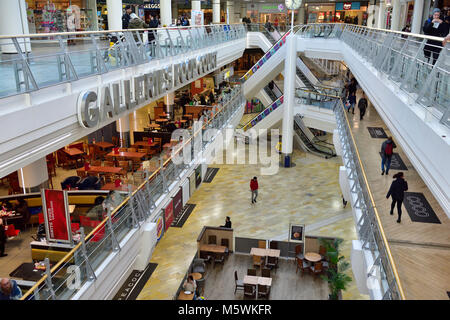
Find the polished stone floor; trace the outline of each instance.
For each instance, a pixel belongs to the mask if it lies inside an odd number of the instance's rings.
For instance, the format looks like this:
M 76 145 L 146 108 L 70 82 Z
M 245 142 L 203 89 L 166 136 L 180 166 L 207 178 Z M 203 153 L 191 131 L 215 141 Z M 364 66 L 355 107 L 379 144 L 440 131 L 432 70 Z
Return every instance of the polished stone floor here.
M 170 228 L 156 247 L 150 262 L 158 263 L 158 266 L 138 297 L 139 300 L 169 299 L 173 298 L 197 249 L 196 239 L 203 226 L 217 226 L 223 224 L 225 217 L 230 216 L 233 224 L 234 236 L 286 240 L 290 222 L 306 224 L 306 234 L 341 237 L 345 239 L 342 249 L 343 256 L 350 258 L 351 240 L 357 239 L 350 207 L 343 209 L 338 179 L 338 169 L 342 161 L 338 158 L 326 160 L 295 149 L 293 156 L 294 168 L 280 168 L 276 175 L 266 176 L 259 175 L 261 165 L 235 164 L 210 165 L 220 168 L 212 183 L 203 183 L 188 202 L 196 204 L 196 207 L 182 228 Z M 254 176 L 258 176 L 259 186 L 258 203 L 252 204 L 250 200 L 249 181 Z M 368 296 L 359 294 L 354 281 L 343 295 L 344 299 L 368 299 Z

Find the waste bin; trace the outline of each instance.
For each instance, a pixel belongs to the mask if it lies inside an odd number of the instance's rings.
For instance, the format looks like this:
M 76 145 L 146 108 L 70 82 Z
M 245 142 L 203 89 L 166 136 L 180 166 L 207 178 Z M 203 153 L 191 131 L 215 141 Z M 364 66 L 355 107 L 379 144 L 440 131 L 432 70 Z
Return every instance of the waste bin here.
M 286 168 L 290 167 L 291 162 L 290 155 L 286 155 L 284 161 L 284 167 L 288 167 Z

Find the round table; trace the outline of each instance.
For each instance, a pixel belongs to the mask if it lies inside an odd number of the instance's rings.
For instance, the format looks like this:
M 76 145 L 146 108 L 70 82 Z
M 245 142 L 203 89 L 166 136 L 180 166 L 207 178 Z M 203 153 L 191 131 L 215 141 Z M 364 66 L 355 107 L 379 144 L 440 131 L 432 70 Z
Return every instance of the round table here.
M 188 274 L 193 277 L 194 280 L 198 280 L 202 278 L 202 274 L 200 273 L 190 273 L 192 274 Z
M 309 252 L 304 255 L 305 259 L 311 262 L 317 262 L 321 260 L 321 255 L 317 253 Z

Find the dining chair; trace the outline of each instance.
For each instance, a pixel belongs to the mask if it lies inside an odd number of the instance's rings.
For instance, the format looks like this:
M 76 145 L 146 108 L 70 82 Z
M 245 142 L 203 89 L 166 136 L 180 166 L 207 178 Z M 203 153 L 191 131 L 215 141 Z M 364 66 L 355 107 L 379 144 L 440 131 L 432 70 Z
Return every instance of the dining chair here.
M 114 161 L 111 161 L 107 160 L 105 161 L 104 162 L 104 166 L 107 167 L 115 167 Z
M 253 265 L 255 266 L 259 266 L 257 267 L 262 268 L 262 266 L 264 263 L 264 258 L 260 256 L 253 255 Z
M 91 165 L 94 166 L 101 166 L 101 162 L 102 164 L 101 160 L 96 160 L 92 161 Z
M 129 162 L 127 161 L 119 161 L 119 167 L 120 167 L 126 172 L 130 171 L 129 170 Z
M 302 272 L 302 274 L 303 274 L 305 270 L 309 270 L 310 266 L 311 266 L 309 262 L 304 261 L 303 259 L 297 258 L 296 259 L 297 264 L 296 273 L 297 273 L 299 268 Z
M 269 257 L 271 256 L 267 257 L 267 260 L 265 266 L 271 269 L 276 267 L 277 265 L 277 261 L 279 260 L 275 257 Z
M 304 258 L 303 250 L 303 246 L 304 245 L 300 244 L 295 247 L 295 257 L 303 260 Z
M 247 271 L 247 275 L 254 276 L 256 276 L 256 269 L 248 269 Z
M 268 298 L 270 293 L 270 286 L 262 285 L 258 284 L 258 298 L 262 296 L 266 298 Z
M 321 261 L 317 262 L 315 262 L 313 266 L 310 267 L 311 272 L 316 276 L 321 273 L 322 273 L 323 269 L 323 265 Z
M 267 277 L 270 278 L 270 269 L 266 268 L 262 268 L 261 272 L 261 276 L 263 277 Z
M 208 244 L 212 244 L 216 245 L 217 243 L 217 237 L 215 235 L 212 235 L 208 236 Z
M 238 280 L 238 277 L 236 269 L 234 273 L 235 283 L 235 288 L 234 293 L 236 293 L 237 289 L 241 289 L 244 290 L 244 285 L 242 280 Z
M 276 241 L 270 241 L 269 246 L 270 249 L 278 249 L 278 242 Z
M 127 148 L 127 152 L 136 152 L 136 148 L 134 148 L 130 147 L 132 148 Z
M 266 247 L 266 241 L 264 240 L 258 240 L 258 248 L 262 248 L 265 249 Z
M 244 284 L 244 297 L 250 297 L 255 298 L 256 294 L 256 285 L 246 284 Z
M 325 247 L 324 246 L 320 246 L 319 249 L 319 254 L 321 255 L 321 259 L 323 260 L 327 259 L 326 252 L 327 254 L 327 251 Z
M 221 241 L 221 246 L 225 246 L 226 247 L 225 251 L 225 255 L 228 256 L 229 254 L 229 240 L 225 238 L 222 238 Z
M 206 263 L 210 263 L 212 261 L 212 257 L 210 253 L 205 251 L 200 251 L 200 258 Z
M 214 265 L 218 263 L 219 263 L 223 264 L 224 262 L 225 257 L 224 253 L 220 253 L 218 252 L 214 254 Z

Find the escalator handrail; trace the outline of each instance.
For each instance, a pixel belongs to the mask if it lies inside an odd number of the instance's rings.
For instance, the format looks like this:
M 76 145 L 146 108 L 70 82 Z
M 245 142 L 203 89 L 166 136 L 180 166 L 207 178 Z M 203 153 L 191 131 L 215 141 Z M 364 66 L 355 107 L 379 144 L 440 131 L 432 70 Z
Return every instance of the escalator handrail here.
M 317 147 L 318 144 L 308 138 L 306 134 L 303 131 L 301 127 L 301 126 L 298 125 L 296 121 L 294 121 L 294 130 L 296 126 L 297 128 L 297 129 L 301 131 L 304 136 L 309 142 L 315 150 L 313 150 L 313 151 L 331 156 L 335 156 L 336 154 L 334 150 L 328 147 L 318 145 L 322 148 L 328 149 L 329 151 L 329 152 L 319 149 L 321 148 L 317 148 Z
M 243 126 L 243 130 L 246 131 L 257 124 L 257 123 L 263 119 L 276 109 L 282 106 L 284 99 L 284 95 L 283 95 L 273 102 L 257 115 Z

